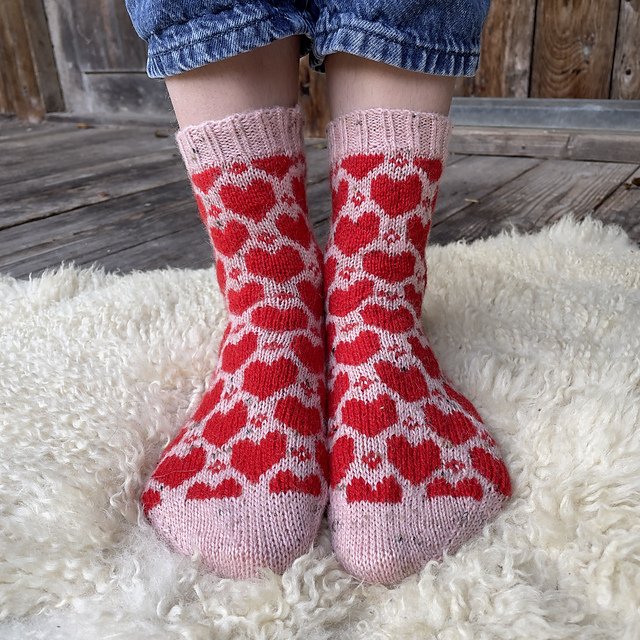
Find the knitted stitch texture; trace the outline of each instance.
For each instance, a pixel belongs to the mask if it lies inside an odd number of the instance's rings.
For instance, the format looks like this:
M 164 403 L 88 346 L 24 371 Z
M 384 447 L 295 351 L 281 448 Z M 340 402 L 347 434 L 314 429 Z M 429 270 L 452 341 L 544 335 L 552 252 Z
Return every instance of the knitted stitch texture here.
M 301 110 L 297 107 L 268 109 L 244 113 L 182 130 L 176 138 L 189 173 L 202 220 L 209 231 L 215 252 L 217 279 L 228 309 L 228 323 L 221 344 L 217 365 L 200 406 L 167 447 L 142 496 L 143 510 L 161 537 L 175 549 L 186 554 L 199 550 L 207 566 L 218 574 L 231 577 L 250 577 L 266 566 L 280 573 L 311 546 L 318 529 L 327 498 L 328 455 L 324 443 L 324 349 L 321 331 L 322 320 L 321 255 L 308 225 L 305 186 L 306 165 L 303 150 Z
M 324 266 L 327 325 L 331 483 L 329 517 L 334 550 L 345 568 L 358 578 L 373 582 L 393 583 L 422 568 L 429 560 L 441 557 L 444 551 L 452 552 L 477 532 L 499 509 L 511 493 L 509 476 L 495 443 L 471 402 L 457 392 L 445 378 L 424 334 L 421 322 L 422 299 L 427 280 L 425 251 L 451 124 L 441 115 L 400 110 L 371 109 L 347 114 L 329 123 L 328 134 L 332 170 L 333 218 Z

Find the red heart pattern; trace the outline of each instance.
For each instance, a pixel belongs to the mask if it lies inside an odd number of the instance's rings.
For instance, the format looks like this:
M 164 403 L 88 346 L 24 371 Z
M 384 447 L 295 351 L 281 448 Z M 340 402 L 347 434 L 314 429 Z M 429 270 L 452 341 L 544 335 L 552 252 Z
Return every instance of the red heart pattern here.
M 248 412 L 246 406 L 243 401 L 238 401 L 233 407 L 226 412 L 219 410 L 211 414 L 204 428 L 202 437 L 210 443 L 217 447 L 222 447 L 242 429 L 247 423 Z
M 319 496 L 321 492 L 321 480 L 318 475 L 312 474 L 303 478 L 296 475 L 290 470 L 279 471 L 270 481 L 269 490 L 273 493 L 297 492 L 314 496 Z
M 442 160 L 428 155 L 410 155 L 405 150 L 392 154 L 353 153 L 333 158 L 331 179 L 333 191 L 332 227 L 325 259 L 325 288 L 328 389 L 328 429 L 331 441 L 331 491 L 346 496 L 330 512 L 335 538 L 340 539 L 342 523 L 353 518 L 362 523 L 361 505 L 394 505 L 412 495 L 411 509 L 444 509 L 436 526 L 446 526 L 446 507 L 431 507 L 429 500 L 447 496 L 448 500 L 466 499 L 489 511 L 484 480 L 502 496 L 510 494 L 509 476 L 487 433 L 478 429 L 483 422 L 470 401 L 449 386 L 423 331 L 421 319 L 427 268 L 425 257 L 437 187 L 442 170 Z M 371 526 L 384 528 L 391 512 L 380 511 L 380 520 Z M 450 531 L 442 539 L 454 539 L 458 533 Z
M 291 510 L 302 510 L 298 517 L 312 528 L 325 503 L 330 473 L 329 453 L 323 441 L 326 394 L 324 385 L 323 302 L 321 256 L 307 220 L 304 155 L 300 152 L 242 160 L 192 174 L 192 184 L 203 222 L 208 229 L 215 251 L 216 274 L 229 314 L 210 388 L 167 449 L 141 497 L 142 507 L 152 522 L 170 521 L 177 532 L 183 524 L 174 521 L 183 504 L 198 504 L 193 527 L 204 530 L 219 517 L 219 501 L 233 500 L 234 515 L 240 523 L 251 519 L 258 503 L 255 498 L 269 493 L 280 500 L 283 519 Z M 310 502 L 299 502 L 302 493 Z M 201 549 L 205 557 L 211 550 Z
M 238 441 L 232 446 L 231 465 L 252 483 L 257 483 L 263 474 L 274 466 L 285 456 L 287 439 L 285 435 L 276 431 L 271 431 L 257 443 L 252 440 L 248 439 Z

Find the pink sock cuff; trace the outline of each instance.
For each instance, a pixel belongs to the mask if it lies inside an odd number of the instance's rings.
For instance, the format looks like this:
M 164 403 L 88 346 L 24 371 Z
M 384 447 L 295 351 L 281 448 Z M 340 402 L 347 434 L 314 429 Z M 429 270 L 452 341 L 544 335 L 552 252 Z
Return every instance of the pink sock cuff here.
M 277 154 L 298 155 L 303 149 L 303 113 L 300 105 L 293 107 L 276 107 L 238 113 L 216 121 L 210 121 L 197 125 L 184 128 L 176 134 L 176 141 L 189 173 L 193 174 L 214 166 L 228 166 L 237 160 L 247 160 Z
M 415 152 L 437 159 L 442 159 L 446 157 L 449 137 L 452 126 L 450 118 L 440 114 L 398 109 L 376 108 L 350 112 L 331 121 L 327 127 L 327 139 L 332 159 L 343 157 L 351 154 L 376 152 L 393 153 L 401 150 Z

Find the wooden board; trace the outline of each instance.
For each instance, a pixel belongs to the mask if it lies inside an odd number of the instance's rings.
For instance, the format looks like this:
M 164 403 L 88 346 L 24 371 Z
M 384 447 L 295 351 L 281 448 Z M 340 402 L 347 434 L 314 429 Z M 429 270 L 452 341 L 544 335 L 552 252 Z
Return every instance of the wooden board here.
M 479 69 L 473 81 L 469 95 L 485 97 L 527 97 L 529 90 L 530 67 L 534 27 L 535 3 L 530 0 L 492 0 L 483 32 Z
M 487 197 L 460 210 L 442 222 L 436 220 L 431 233 L 432 241 L 442 245 L 459 238 L 480 238 L 495 234 L 504 229 L 515 228 L 521 231 L 531 231 L 557 219 L 568 212 L 578 216 L 585 215 L 593 210 L 614 190 L 634 172 L 636 166 L 624 164 L 548 160 L 496 190 Z
M 640 52 L 638 48 L 640 43 L 640 0 L 621 0 L 614 62 L 610 97 L 614 99 L 640 99 Z
M 82 166 L 7 185 L 3 189 L 3 200 L 0 204 L 0 228 L 50 216 L 62 212 L 176 182 L 186 182 L 187 178 L 178 152 L 163 151 L 147 155 L 121 158 L 91 166 Z
M 62 140 L 46 147 L 36 141 L 30 141 L 22 147 L 15 141 L 9 141 L 5 144 L 0 143 L 0 154 L 4 160 L 0 164 L 0 185 L 12 183 L 19 180 L 38 178 L 62 170 L 68 171 L 108 161 L 144 155 L 163 150 L 175 151 L 173 143 L 169 138 L 156 138 L 152 130 L 120 129 L 116 130 L 98 129 L 91 129 L 72 133 L 66 141 Z
M 57 215 L 53 224 L 47 219 L 38 220 L 25 225 L 18 225 L 2 231 L 0 246 L 0 270 L 11 275 L 22 275 L 58 263 L 63 260 L 82 260 L 85 264 L 113 252 L 141 244 L 146 241 L 176 232 L 183 225 L 201 225 L 190 188 L 186 180 L 84 207 L 81 212 L 71 211 Z
M 482 156 L 470 156 L 454 164 L 449 164 L 443 174 L 440 186 L 434 220 L 441 222 L 475 201 L 479 201 L 497 188 L 523 174 L 539 164 L 539 160 L 528 158 L 513 158 L 497 157 L 489 158 Z
M 469 154 L 552 158 L 637 163 L 640 159 L 640 133 L 630 132 L 530 129 L 493 127 L 455 126 L 449 148 L 455 152 Z
M 31 121 L 39 121 L 47 111 L 62 110 L 64 106 L 45 15 L 41 0 L 1 0 L 0 5 L 0 59 L 2 63 L 0 70 L 0 112 L 17 114 L 19 118 Z
M 640 169 L 632 175 L 595 209 L 592 216 L 601 220 L 606 223 L 617 224 L 624 228 L 631 238 L 640 243 Z
M 613 61 L 620 0 L 599 0 L 595 2 L 584 2 L 580 0 L 538 0 L 533 54 L 531 96 L 549 98 L 605 98 L 609 97 L 610 77 Z

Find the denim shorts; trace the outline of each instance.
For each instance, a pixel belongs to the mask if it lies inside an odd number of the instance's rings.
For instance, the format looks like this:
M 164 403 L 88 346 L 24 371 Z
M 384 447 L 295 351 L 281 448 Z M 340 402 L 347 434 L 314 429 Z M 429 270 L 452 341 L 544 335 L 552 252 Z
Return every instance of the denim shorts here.
M 148 44 L 147 74 L 155 79 L 170 76 L 239 54 L 289 36 L 301 35 L 301 55 L 309 54 L 310 66 L 317 71 L 324 71 L 324 56 L 336 52 L 344 52 L 414 71 L 445 76 L 474 76 L 478 62 L 480 37 L 490 0 L 136 0 L 125 0 L 135 30 Z

